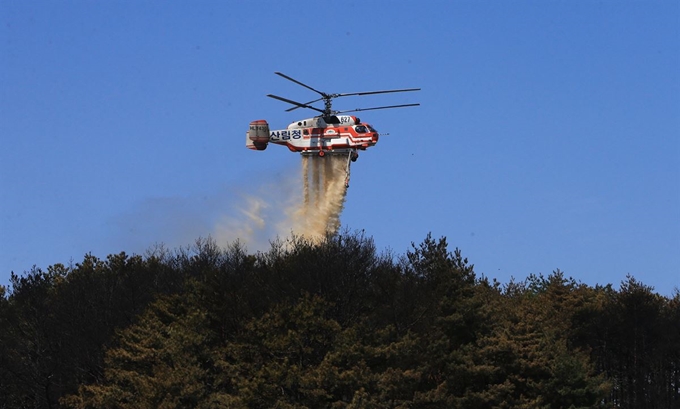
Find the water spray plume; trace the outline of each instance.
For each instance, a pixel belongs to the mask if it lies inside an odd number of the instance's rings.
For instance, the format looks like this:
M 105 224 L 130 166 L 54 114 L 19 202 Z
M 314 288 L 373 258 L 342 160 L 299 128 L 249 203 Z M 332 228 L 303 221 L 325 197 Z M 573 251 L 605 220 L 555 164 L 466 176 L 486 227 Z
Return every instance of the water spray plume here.
M 346 195 L 345 173 L 346 159 L 341 156 L 331 156 L 326 157 L 308 156 L 302 156 L 303 205 L 293 211 L 289 216 L 292 223 L 292 232 L 314 241 L 322 239 L 328 233 L 335 233 L 340 226 L 340 215 L 343 209 Z
M 340 215 L 343 209 L 346 196 L 347 160 L 344 156 L 326 155 L 325 157 L 313 156 L 301 156 L 300 176 L 302 183 L 291 185 L 285 183 L 274 186 L 264 186 L 259 193 L 244 195 L 244 202 L 237 210 L 238 216 L 225 217 L 218 225 L 214 235 L 220 245 L 226 245 L 238 239 L 252 250 L 265 251 L 269 246 L 270 241 L 277 237 L 300 236 L 313 242 L 321 241 L 329 233 L 336 233 L 340 226 Z

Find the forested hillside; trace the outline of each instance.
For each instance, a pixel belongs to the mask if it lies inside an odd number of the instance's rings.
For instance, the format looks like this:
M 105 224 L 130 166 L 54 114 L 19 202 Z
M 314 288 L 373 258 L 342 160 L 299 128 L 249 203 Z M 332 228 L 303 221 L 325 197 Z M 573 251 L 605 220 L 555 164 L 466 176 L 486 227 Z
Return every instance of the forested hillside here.
M 680 408 L 680 294 L 665 298 L 630 276 L 616 289 L 609 285 L 592 287 L 574 281 L 560 272 L 503 284 L 478 276 L 458 249 L 450 251 L 445 240 L 428 237 L 403 256 L 377 251 L 372 240 L 359 233 L 341 233 L 314 245 L 300 238 L 274 243 L 267 253 L 249 254 L 238 242 L 223 250 L 210 240 L 200 240 L 190 248 L 169 251 L 158 247 L 144 256 L 110 255 L 104 260 L 89 255 L 73 266 L 57 265 L 12 276 L 9 287 L 0 287 L 0 408 L 582 408 L 587 407 Z

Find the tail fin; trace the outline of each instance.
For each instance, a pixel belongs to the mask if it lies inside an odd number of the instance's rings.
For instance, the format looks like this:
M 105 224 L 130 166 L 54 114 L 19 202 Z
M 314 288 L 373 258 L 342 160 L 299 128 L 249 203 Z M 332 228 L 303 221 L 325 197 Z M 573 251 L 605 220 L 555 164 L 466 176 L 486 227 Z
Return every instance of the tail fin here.
M 268 124 L 266 120 L 257 120 L 251 122 L 249 129 L 246 134 L 246 147 L 253 150 L 265 150 L 268 144 L 269 140 L 269 128 Z

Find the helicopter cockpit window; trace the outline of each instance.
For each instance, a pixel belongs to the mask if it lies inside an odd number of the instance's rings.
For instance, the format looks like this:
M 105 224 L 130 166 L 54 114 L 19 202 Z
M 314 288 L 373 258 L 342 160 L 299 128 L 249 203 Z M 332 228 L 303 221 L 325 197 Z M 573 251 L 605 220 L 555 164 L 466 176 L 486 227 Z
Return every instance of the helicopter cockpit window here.
M 377 130 L 376 130 L 371 126 L 369 124 L 368 128 L 369 128 L 371 132 L 377 132 Z
M 365 126 L 363 125 L 359 125 L 355 127 L 356 132 L 359 133 L 366 133 L 368 132 Z

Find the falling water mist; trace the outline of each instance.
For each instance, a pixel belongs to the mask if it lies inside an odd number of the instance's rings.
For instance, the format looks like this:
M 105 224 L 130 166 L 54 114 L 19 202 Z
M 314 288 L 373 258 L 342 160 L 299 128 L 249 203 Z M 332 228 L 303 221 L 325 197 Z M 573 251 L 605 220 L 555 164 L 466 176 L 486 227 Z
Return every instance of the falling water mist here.
M 300 207 L 290 212 L 291 229 L 294 234 L 298 234 L 312 240 L 317 240 L 321 238 L 327 233 L 335 233 L 340 226 L 340 215 L 343 209 L 346 196 L 346 175 L 345 168 L 348 160 L 343 156 L 332 156 L 323 157 L 315 156 L 302 156 L 302 199 Z
M 340 226 L 340 215 L 345 205 L 348 158 L 343 155 L 327 155 L 323 157 L 311 155 L 301 157 L 299 177 L 292 180 L 288 179 L 278 185 L 261 186 L 259 193 L 243 195 L 243 200 L 237 210 L 238 216 L 231 215 L 222 219 L 216 227 L 214 235 L 219 243 L 225 245 L 238 239 L 251 250 L 267 250 L 272 239 L 288 237 L 292 234 L 314 242 L 322 240 L 327 233 L 336 233 Z

